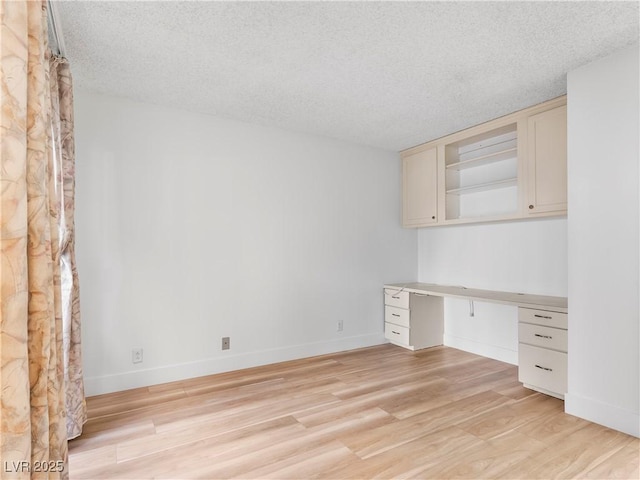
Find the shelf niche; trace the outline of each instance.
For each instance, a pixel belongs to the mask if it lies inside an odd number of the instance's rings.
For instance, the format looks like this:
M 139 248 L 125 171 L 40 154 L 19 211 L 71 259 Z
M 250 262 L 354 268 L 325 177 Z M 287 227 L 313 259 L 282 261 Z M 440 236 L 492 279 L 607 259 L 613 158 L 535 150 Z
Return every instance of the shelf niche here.
M 518 211 L 518 154 L 517 123 L 512 123 L 475 136 L 445 145 L 445 212 L 447 220 L 453 220 L 480 217 L 515 215 Z

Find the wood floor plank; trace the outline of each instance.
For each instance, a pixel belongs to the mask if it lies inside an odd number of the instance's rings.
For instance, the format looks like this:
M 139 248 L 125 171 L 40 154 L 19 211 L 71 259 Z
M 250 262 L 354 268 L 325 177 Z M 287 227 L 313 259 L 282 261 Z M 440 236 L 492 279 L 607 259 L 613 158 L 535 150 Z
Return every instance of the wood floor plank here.
M 355 412 L 349 415 L 346 415 L 328 422 L 322 423 L 305 430 L 310 433 L 323 433 L 339 439 L 344 435 L 357 435 L 371 430 L 397 421 L 394 417 L 387 412 L 377 407 L 369 409 Z
M 84 478 L 87 473 L 90 477 L 96 470 L 104 470 L 117 464 L 116 449 L 116 445 L 110 444 L 105 446 L 88 449 L 81 451 L 75 451 L 69 458 L 69 467 L 71 472 L 73 472 L 73 478 Z
M 428 433 L 419 437 L 367 458 L 353 468 L 349 468 L 346 472 L 335 471 L 335 478 L 360 478 L 369 479 L 410 478 L 426 466 L 436 464 L 453 452 L 463 452 L 482 442 L 481 440 L 452 425 L 432 433 Z
M 491 410 L 512 400 L 490 391 L 488 391 L 432 409 L 415 416 L 356 435 L 342 436 L 341 440 L 359 456 L 364 459 L 377 455 L 381 453 L 453 425 L 480 412 Z
M 598 479 L 636 479 L 640 478 L 640 448 L 637 442 L 631 442 L 616 452 L 606 461 L 600 463 L 590 470 L 585 473 L 584 478 L 597 480 Z
M 459 427 L 476 436 L 483 439 L 489 439 L 497 436 L 506 431 L 510 431 L 534 421 L 540 418 L 541 413 L 533 411 L 524 414 L 514 410 L 510 405 L 497 411 L 493 410 L 482 413 L 475 417 L 458 424 Z M 556 413 L 545 413 L 546 417 L 550 417 Z
M 110 415 L 119 411 L 118 404 L 121 399 L 126 400 L 129 411 L 148 406 L 152 406 L 172 400 L 185 398 L 187 393 L 181 388 L 171 388 L 163 391 L 157 389 L 150 391 L 148 387 L 129 391 L 130 393 L 121 392 L 113 394 L 87 398 L 87 408 L 92 411 L 94 418 Z
M 353 381 L 345 380 L 345 386 L 334 390 L 332 393 L 342 399 L 346 399 L 364 394 L 398 386 L 408 386 L 412 383 L 417 383 L 423 386 L 427 386 L 431 381 L 443 381 L 441 378 L 431 376 L 421 371 L 410 370 L 407 372 L 399 372 L 395 367 L 384 372 L 371 372 L 364 378 Z
M 246 472 L 236 477 L 243 479 L 306 479 L 315 478 L 321 475 L 328 465 L 344 465 L 353 460 L 354 455 L 350 450 L 339 442 L 336 441 L 314 447 L 297 454 L 269 464 L 263 467 Z
M 284 417 L 214 436 L 201 439 L 172 448 L 170 452 L 163 450 L 128 459 L 119 458 L 120 471 L 127 472 L 138 478 L 193 478 L 210 469 L 212 465 L 219 465 L 226 461 L 234 461 L 245 456 L 291 439 L 304 437 L 305 432 L 303 427 L 291 417 Z
M 452 398 L 444 393 L 449 387 L 449 382 L 445 379 L 437 377 L 423 383 L 422 388 L 409 392 L 400 398 L 395 398 L 388 400 L 383 400 L 379 405 L 399 419 L 405 419 L 430 410 L 434 408 L 448 404 L 452 402 Z
M 359 411 L 377 406 L 383 400 L 387 400 L 391 398 L 399 398 L 406 394 L 403 390 L 391 389 L 378 391 L 339 401 L 334 404 L 328 402 L 317 407 L 307 409 L 294 414 L 298 421 L 307 427 L 311 427 L 334 421 Z
M 201 478 L 237 478 L 252 471 L 267 469 L 273 464 L 282 464 L 292 457 L 305 455 L 312 449 L 320 448 L 324 445 L 333 442 L 331 435 L 321 431 L 311 432 L 299 430 L 292 433 L 285 439 L 279 439 L 260 446 L 253 444 L 230 451 L 224 454 L 213 457 L 211 462 L 196 469 L 191 464 L 190 469 L 195 476 Z M 157 478 L 173 478 L 162 474 Z
M 274 388 L 264 387 L 249 394 L 245 391 L 238 393 L 237 397 L 231 396 L 220 396 L 210 393 L 200 396 L 201 401 L 182 409 L 174 409 L 153 415 L 152 418 L 158 432 L 162 432 L 191 425 L 228 417 L 241 418 L 253 414 L 260 416 L 263 408 L 269 408 L 272 413 L 277 410 L 287 415 L 297 411 L 303 411 L 318 405 L 339 402 L 338 398 L 329 393 L 332 389 L 323 382 L 310 381 L 306 389 L 299 389 L 295 386 L 291 387 L 280 385 Z
M 517 478 L 525 475 L 529 478 L 536 479 L 559 478 L 581 478 L 596 467 L 610 464 L 611 458 L 617 451 L 630 444 L 635 444 L 636 448 L 640 448 L 638 439 L 598 425 L 587 422 L 586 425 L 563 438 L 556 437 L 544 450 L 534 453 L 526 460 L 514 466 L 512 470 L 500 478 Z
M 261 424 L 265 417 L 265 403 L 260 403 L 257 407 L 247 408 L 234 408 L 224 412 L 217 411 L 213 413 L 184 419 L 169 423 L 165 423 L 156 428 L 157 432 L 155 434 L 118 443 L 118 460 L 125 460 L 172 449 L 196 441 L 223 434 L 228 434 L 244 427 Z M 291 417 L 291 414 L 320 404 L 335 403 L 335 398 L 329 395 L 301 397 L 298 401 L 280 405 L 270 409 L 269 419 L 276 419 L 284 417 Z
M 588 425 L 587 421 L 571 415 L 568 415 L 563 412 L 551 412 L 547 413 L 539 413 L 530 420 L 517 427 L 518 431 L 525 434 L 530 437 L 541 441 L 551 445 L 564 440 L 580 429 Z
M 300 479 L 443 478 L 638 478 L 638 439 L 565 414 L 563 401 L 524 388 L 518 381 L 516 367 L 443 346 L 413 352 L 390 345 L 384 345 L 253 368 L 88 398 L 88 419 L 83 435 L 69 443 L 70 475 L 73 479 L 295 478 Z
M 507 396 L 516 400 L 520 400 L 537 393 L 533 390 L 526 388 L 517 380 L 517 375 L 511 381 L 499 386 L 493 388 L 493 390 L 502 395 Z
M 101 422 L 97 425 L 89 421 L 85 426 L 86 431 L 79 437 L 73 440 L 69 444 L 69 449 L 70 453 L 79 453 L 88 450 L 92 450 L 107 446 L 114 445 L 123 440 L 134 439 L 157 434 L 152 420 L 138 420 L 134 418 L 128 418 L 113 424 Z
M 517 464 L 530 457 L 532 453 L 539 452 L 546 448 L 546 444 L 515 431 L 509 431 L 497 437 L 479 443 L 461 452 L 451 452 L 448 456 L 446 462 L 440 462 L 425 469 L 415 472 L 415 478 L 449 478 L 466 479 L 495 478 L 499 475 L 510 471 L 513 465 Z

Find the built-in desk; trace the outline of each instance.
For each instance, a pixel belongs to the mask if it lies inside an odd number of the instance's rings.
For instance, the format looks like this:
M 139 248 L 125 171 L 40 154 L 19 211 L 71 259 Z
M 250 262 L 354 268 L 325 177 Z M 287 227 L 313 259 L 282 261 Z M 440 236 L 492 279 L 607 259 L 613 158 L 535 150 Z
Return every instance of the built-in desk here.
M 566 297 L 547 296 L 510 292 L 476 289 L 463 287 L 423 283 L 384 284 L 385 322 L 385 337 L 392 343 L 413 350 L 442 345 L 444 329 L 444 297 L 518 306 L 518 355 L 519 379 L 525 386 L 559 398 L 564 398 L 567 382 L 567 322 L 568 302 Z
M 388 284 L 383 287 L 390 293 L 398 293 L 403 291 L 411 293 L 441 297 L 450 297 L 517 306 L 527 308 L 531 308 L 548 309 L 559 312 L 567 313 L 568 309 L 568 302 L 566 297 L 546 296 L 521 293 L 476 289 L 459 286 L 453 286 L 423 283 L 406 283 L 402 284 Z

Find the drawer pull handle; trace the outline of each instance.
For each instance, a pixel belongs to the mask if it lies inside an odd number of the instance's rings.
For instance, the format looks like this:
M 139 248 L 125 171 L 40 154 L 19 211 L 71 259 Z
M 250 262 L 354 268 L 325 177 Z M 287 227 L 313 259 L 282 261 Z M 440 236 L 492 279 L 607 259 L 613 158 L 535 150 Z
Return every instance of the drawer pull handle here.
M 392 333 L 398 335 L 400 335 L 400 333 L 392 330 Z
M 536 333 L 536 334 L 533 335 L 540 338 L 548 339 L 552 339 L 552 336 L 545 335 L 541 335 Z
M 553 370 L 550 368 L 544 367 L 536 364 L 535 367 L 543 370 L 552 372 Z
M 541 315 L 537 314 L 534 314 L 534 317 L 539 318 L 548 319 L 552 319 L 552 317 L 550 316 Z
M 398 296 L 392 296 L 393 299 L 400 299 L 400 297 Z
M 399 317 L 401 316 L 398 314 L 392 313 L 392 316 Z

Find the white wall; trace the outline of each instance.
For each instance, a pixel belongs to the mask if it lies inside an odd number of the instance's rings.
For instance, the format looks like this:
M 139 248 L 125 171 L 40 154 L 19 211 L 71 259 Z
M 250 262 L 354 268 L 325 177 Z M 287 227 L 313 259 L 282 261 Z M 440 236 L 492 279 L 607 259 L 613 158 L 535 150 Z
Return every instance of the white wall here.
M 400 165 L 397 154 L 318 137 L 245 124 L 183 111 L 81 92 L 75 96 L 77 177 L 77 253 L 81 284 L 84 364 L 87 394 L 91 395 L 295 358 L 383 343 L 382 284 L 417 278 L 417 232 L 400 228 Z M 132 365 L 131 349 L 144 348 L 144 363 Z M 231 336 L 231 351 L 221 351 L 222 336 Z M 337 321 L 344 321 L 344 331 L 337 332 Z
M 568 75 L 568 148 L 569 212 L 568 231 L 569 253 L 569 379 L 566 412 L 638 436 L 640 431 L 639 249 L 639 94 L 638 63 L 639 49 L 635 47 L 579 68 Z
M 475 288 L 558 296 L 567 296 L 567 219 L 557 218 L 490 224 L 475 224 L 421 229 L 419 233 L 419 281 L 423 282 L 465 286 Z M 469 301 L 454 299 L 445 299 L 445 345 L 450 346 L 511 363 L 517 364 L 518 341 L 517 336 L 517 308 L 513 307 L 479 302 L 474 302 L 474 317 L 470 317 Z

